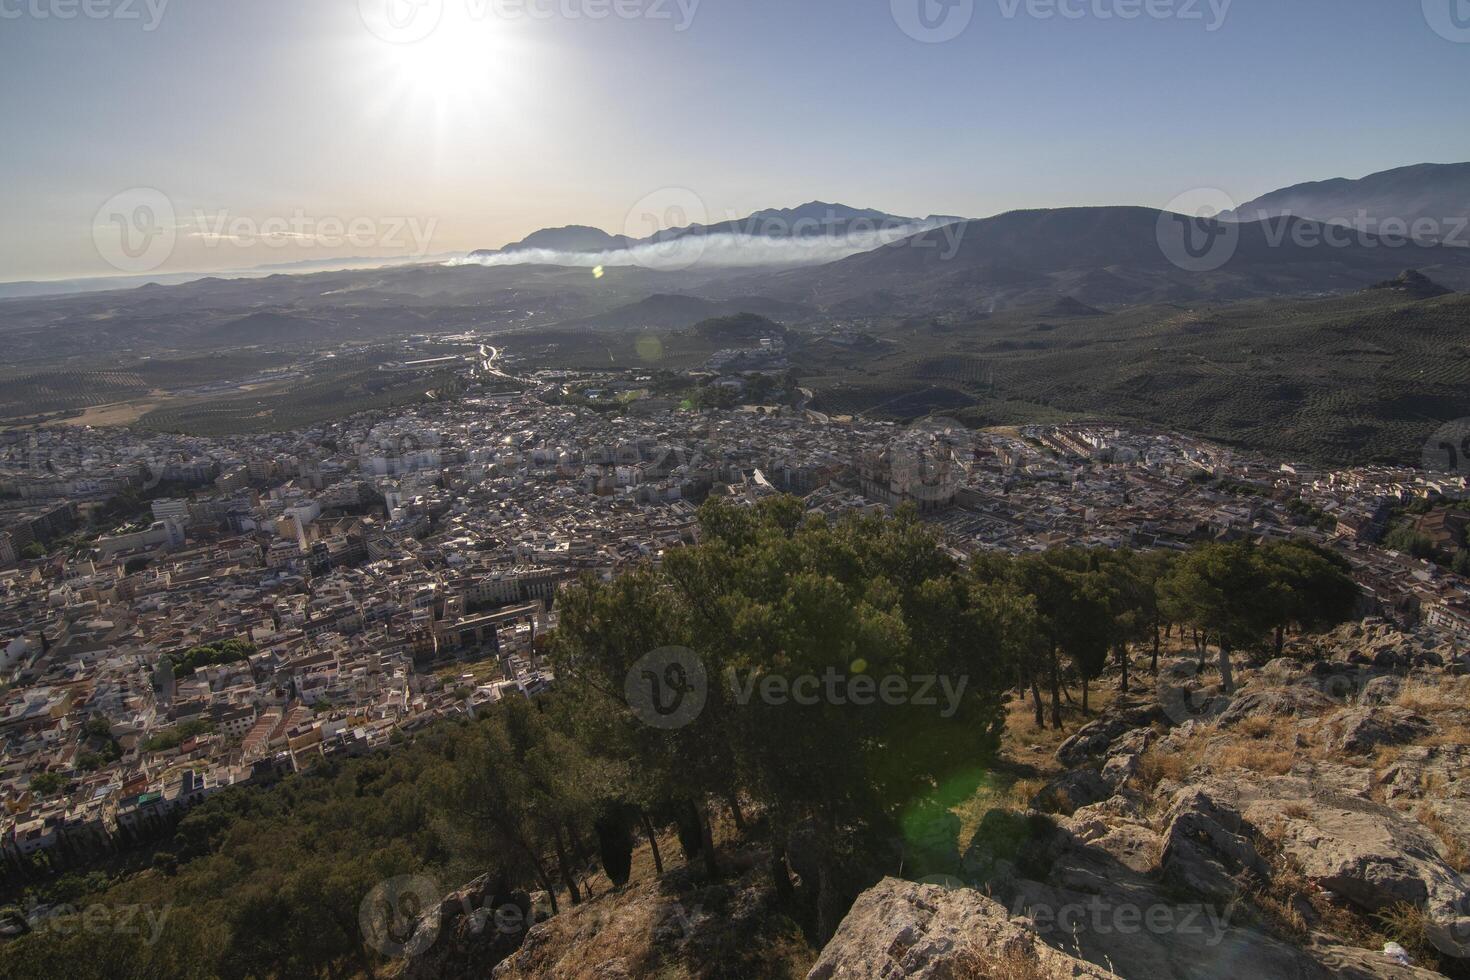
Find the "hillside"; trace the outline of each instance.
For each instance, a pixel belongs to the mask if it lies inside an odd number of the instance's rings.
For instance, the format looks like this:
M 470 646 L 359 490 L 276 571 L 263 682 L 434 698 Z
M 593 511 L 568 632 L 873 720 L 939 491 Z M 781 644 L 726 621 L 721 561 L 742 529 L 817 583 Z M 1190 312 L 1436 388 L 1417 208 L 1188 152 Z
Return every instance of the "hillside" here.
M 1394 221 L 1406 228 L 1419 225 L 1414 234 L 1427 240 L 1445 241 L 1458 246 L 1470 246 L 1470 163 L 1422 164 L 1389 170 L 1357 179 L 1340 178 L 1298 184 L 1266 194 L 1240 206 L 1233 215 L 1242 222 L 1288 214 L 1320 221 L 1383 229 L 1385 222 Z
M 814 343 L 796 348 L 793 358 L 822 411 L 904 417 L 941 411 L 980 426 L 1076 417 L 1132 419 L 1202 434 L 1279 456 L 1350 463 L 1418 461 L 1424 441 L 1440 423 L 1470 414 L 1470 348 L 1466 344 L 1470 297 L 1461 293 L 1421 300 L 1395 287 L 1327 299 L 1258 301 L 1223 306 L 1162 304 L 1095 317 L 1059 316 L 1054 308 L 1015 310 L 980 318 L 959 316 L 931 323 L 919 320 L 876 326 L 869 335 L 887 343 L 838 350 Z
M 1350 292 L 1393 276 L 1410 266 L 1455 289 L 1470 287 L 1470 252 L 1406 242 L 1391 246 L 1364 237 L 1340 246 L 1325 243 L 1322 226 L 1291 217 L 1239 225 L 1200 221 L 1196 235 L 1221 235 L 1220 267 L 1192 271 L 1172 262 L 1160 240 L 1161 229 L 1178 228 L 1163 212 L 1135 206 L 1022 211 L 936 229 L 819 267 L 776 273 L 739 282 L 742 289 L 802 302 L 845 315 L 1000 309 L 1040 304 L 1066 297 L 1103 310 L 1159 302 L 1222 302 L 1246 299 Z

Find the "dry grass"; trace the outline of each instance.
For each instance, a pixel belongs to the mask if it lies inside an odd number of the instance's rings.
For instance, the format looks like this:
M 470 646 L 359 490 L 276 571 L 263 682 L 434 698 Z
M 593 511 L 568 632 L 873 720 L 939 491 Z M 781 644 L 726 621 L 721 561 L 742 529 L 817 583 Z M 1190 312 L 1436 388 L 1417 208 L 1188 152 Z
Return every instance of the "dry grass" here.
M 1445 674 L 1433 681 L 1414 679 L 1405 682 L 1394 699 L 1394 704 L 1420 714 L 1431 716 L 1452 709 L 1464 707 L 1470 698 L 1470 678 Z
M 1470 745 L 1470 726 L 1464 725 L 1443 726 L 1430 735 L 1418 741 L 1416 744 L 1433 747 L 1453 747 Z
M 1220 767 L 1237 768 L 1268 775 L 1284 775 L 1291 771 L 1298 758 L 1297 753 L 1288 750 L 1255 744 L 1231 742 L 1211 750 L 1211 760 Z
M 1244 719 L 1234 729 L 1242 735 L 1254 739 L 1260 739 L 1272 734 L 1276 726 L 1273 718 L 1265 716 L 1255 716 Z
M 1415 818 L 1427 829 L 1434 833 L 1441 841 L 1445 849 L 1444 856 L 1446 863 L 1460 873 L 1470 873 L 1470 849 L 1453 831 L 1453 826 L 1439 815 L 1426 806 L 1421 806 L 1415 814 Z
M 1034 949 L 1020 943 L 1011 943 L 998 950 L 966 947 L 960 950 L 955 960 L 953 976 L 979 980 L 1069 980 L 1073 975 L 1071 970 L 1043 962 Z
M 1376 914 L 1388 938 L 1404 947 L 1417 966 L 1437 971 L 1440 966 L 1438 953 L 1429 938 L 1428 917 L 1424 909 L 1408 903 L 1401 903 Z
M 1315 931 L 1324 931 L 1353 945 L 1368 948 L 1381 948 L 1384 938 L 1368 919 L 1345 907 L 1333 904 L 1285 852 L 1280 843 L 1285 830 L 1285 821 L 1279 819 L 1263 827 L 1255 842 L 1258 853 L 1270 864 L 1271 872 L 1267 880 L 1254 882 L 1248 894 L 1265 925 L 1280 937 L 1304 944 L 1310 941 Z

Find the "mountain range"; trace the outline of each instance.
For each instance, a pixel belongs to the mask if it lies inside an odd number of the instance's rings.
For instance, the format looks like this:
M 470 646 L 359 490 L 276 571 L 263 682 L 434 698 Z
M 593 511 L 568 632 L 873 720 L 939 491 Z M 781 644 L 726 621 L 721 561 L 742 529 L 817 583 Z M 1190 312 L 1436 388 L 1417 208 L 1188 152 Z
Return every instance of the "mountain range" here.
M 1383 235 L 1410 235 L 1415 238 L 1470 247 L 1470 163 L 1422 164 L 1380 172 L 1358 179 L 1341 178 L 1304 183 L 1274 191 L 1242 205 L 1226 216 L 1244 222 L 1288 215 L 1362 228 Z

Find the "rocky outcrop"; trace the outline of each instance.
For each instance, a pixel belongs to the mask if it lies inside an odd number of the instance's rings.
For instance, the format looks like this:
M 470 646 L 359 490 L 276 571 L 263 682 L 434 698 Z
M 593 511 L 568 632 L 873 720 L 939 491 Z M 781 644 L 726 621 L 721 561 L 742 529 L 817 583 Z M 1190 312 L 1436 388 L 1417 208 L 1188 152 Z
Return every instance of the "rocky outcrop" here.
M 1399 745 L 1426 737 L 1434 731 L 1434 725 L 1427 719 L 1400 707 L 1382 704 L 1347 709 L 1330 720 L 1332 727 L 1340 729 L 1339 744 L 1343 751 L 1356 754 L 1366 753 L 1382 745 Z
M 1070 815 L 1080 808 L 1108 798 L 1114 792 L 1096 769 L 1080 768 L 1063 774 L 1046 784 L 1032 799 L 1031 804 L 1034 808 L 1049 813 L 1059 813 Z
M 1162 879 L 1176 888 L 1224 903 L 1243 890 L 1249 875 L 1258 883 L 1269 877 L 1270 869 L 1257 851 L 1252 839 L 1256 832 L 1231 805 L 1218 801 L 1202 788 L 1191 787 L 1178 792 L 1168 812 L 1160 866 Z
M 1337 702 L 1313 686 L 1301 684 L 1279 688 L 1242 691 L 1218 717 L 1218 725 L 1222 728 L 1229 728 L 1249 718 L 1276 718 L 1309 716 L 1322 713 L 1337 707 Z
M 1313 884 L 1365 912 L 1374 914 L 1402 903 L 1424 911 L 1429 941 L 1442 953 L 1458 958 L 1470 958 L 1470 878 L 1451 867 L 1443 858 L 1444 845 L 1417 821 L 1387 806 L 1360 797 L 1329 794 L 1281 799 L 1267 783 L 1245 809 L 1247 819 L 1281 821 L 1279 842 L 1284 852 Z
M 1114 751 L 1114 743 L 1126 734 L 1141 729 L 1146 729 L 1153 724 L 1164 720 L 1164 715 L 1157 704 L 1124 699 L 1118 702 L 1106 716 L 1084 726 L 1060 745 L 1056 753 L 1057 761 L 1069 768 L 1076 768 L 1093 759 L 1102 757 Z
M 407 959 L 400 975 L 407 980 L 428 980 L 432 978 L 480 978 L 490 969 L 516 951 L 527 932 L 535 922 L 546 918 L 550 910 L 539 906 L 527 892 L 500 889 L 488 873 L 444 897 L 437 907 L 427 910 L 420 919 L 414 933 L 422 941 L 409 944 Z
M 806 980 L 852 980 L 904 978 L 911 980 L 957 980 L 988 977 L 1027 980 L 1066 978 L 1105 980 L 1117 975 L 1041 943 L 1028 923 L 1013 921 L 1004 906 L 975 890 L 887 878 L 860 896 L 808 974 Z

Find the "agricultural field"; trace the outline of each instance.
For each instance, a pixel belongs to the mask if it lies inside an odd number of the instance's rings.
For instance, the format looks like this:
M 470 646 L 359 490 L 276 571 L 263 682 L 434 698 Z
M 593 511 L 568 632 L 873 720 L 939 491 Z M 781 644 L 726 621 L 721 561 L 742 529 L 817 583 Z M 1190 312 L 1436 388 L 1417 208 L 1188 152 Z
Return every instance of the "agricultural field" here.
M 1216 308 L 1147 307 L 1101 316 L 1071 317 L 1021 311 L 955 323 L 906 321 L 873 327 L 872 356 L 855 363 L 846 351 L 841 359 L 826 357 L 825 344 L 799 346 L 794 357 L 803 384 L 815 390 L 817 410 L 906 419 L 932 413 L 951 415 L 975 426 L 1055 421 L 1066 418 L 1105 418 L 1163 425 L 1287 457 L 1328 462 L 1416 462 L 1427 437 L 1444 421 L 1470 416 L 1470 296 L 1456 295 L 1417 301 L 1390 293 L 1363 293 L 1329 300 L 1263 301 Z

